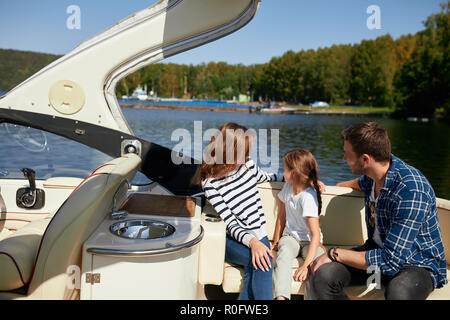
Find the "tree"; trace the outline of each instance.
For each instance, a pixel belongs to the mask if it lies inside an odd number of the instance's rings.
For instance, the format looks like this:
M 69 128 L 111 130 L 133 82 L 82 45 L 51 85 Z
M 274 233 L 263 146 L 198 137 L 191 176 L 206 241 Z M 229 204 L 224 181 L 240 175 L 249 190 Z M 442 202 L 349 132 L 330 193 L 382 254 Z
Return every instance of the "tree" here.
M 395 77 L 396 99 L 398 106 L 397 113 L 402 116 L 409 115 L 428 117 L 433 116 L 436 110 L 449 122 L 449 109 L 450 102 L 449 91 L 449 50 L 450 16 L 449 11 L 450 5 L 450 1 L 441 5 L 442 11 L 429 17 L 425 23 L 426 29 L 417 35 L 417 44 L 415 49 L 410 58 L 397 73 Z
M 361 44 L 357 47 L 352 60 L 352 71 L 351 92 L 352 102 L 359 105 L 378 106 L 393 106 L 393 101 L 392 96 L 393 86 L 392 81 L 395 69 L 394 41 L 390 35 L 386 35 L 373 40 L 363 40 Z

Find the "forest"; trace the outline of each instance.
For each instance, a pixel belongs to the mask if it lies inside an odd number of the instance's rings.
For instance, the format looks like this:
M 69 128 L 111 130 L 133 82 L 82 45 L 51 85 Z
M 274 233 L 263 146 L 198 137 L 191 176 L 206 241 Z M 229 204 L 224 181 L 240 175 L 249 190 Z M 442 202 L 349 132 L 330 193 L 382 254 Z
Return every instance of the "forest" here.
M 325 101 L 332 105 L 393 107 L 395 116 L 436 117 L 450 122 L 449 73 L 450 1 L 441 5 L 441 11 L 428 17 L 424 24 L 424 29 L 414 35 L 405 35 L 395 40 L 388 34 L 372 40 L 364 40 L 357 44 L 339 45 L 313 50 L 289 51 L 278 57 L 274 57 L 266 64 L 244 65 L 231 65 L 224 62 L 211 62 L 198 65 L 156 64 L 148 66 L 121 80 L 116 89 L 118 96 L 131 95 L 135 88 L 140 85 L 160 97 L 211 99 L 231 100 L 241 94 L 249 95 L 255 102 L 280 101 L 292 104 L 309 104 L 314 101 Z M 35 72 L 57 58 L 59 56 L 0 49 L 0 90 L 9 90 Z

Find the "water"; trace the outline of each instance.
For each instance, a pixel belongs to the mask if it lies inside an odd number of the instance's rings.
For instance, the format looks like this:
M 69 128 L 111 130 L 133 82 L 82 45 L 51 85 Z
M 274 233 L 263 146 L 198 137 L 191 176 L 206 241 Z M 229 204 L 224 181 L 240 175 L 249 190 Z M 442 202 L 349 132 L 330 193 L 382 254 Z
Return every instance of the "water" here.
M 350 169 L 343 159 L 343 146 L 341 131 L 353 124 L 364 121 L 377 121 L 387 129 L 391 140 L 393 154 L 422 171 L 431 183 L 438 197 L 450 199 L 450 126 L 434 122 L 426 123 L 380 118 L 334 115 L 272 115 L 225 112 L 124 109 L 122 110 L 135 135 L 173 149 L 181 144 L 180 136 L 172 142 L 172 134 L 178 129 L 185 129 L 189 132 L 191 145 L 190 156 L 201 160 L 202 151 L 208 142 L 201 136 L 207 129 L 216 128 L 226 122 L 236 122 L 248 128 L 256 129 L 257 134 L 259 129 L 279 129 L 279 153 L 269 147 L 267 151 L 268 156 L 277 156 L 269 163 L 262 163 L 261 145 L 264 145 L 259 138 L 264 136 L 257 135 L 258 144 L 253 153 L 259 164 L 268 171 L 282 171 L 281 157 L 287 152 L 296 148 L 304 148 L 310 150 L 317 159 L 320 167 L 320 178 L 325 184 L 332 185 L 342 181 L 355 178 Z M 3 151 L 0 157 L 0 177 L 18 178 L 22 176 L 20 168 L 33 166 L 39 178 L 46 178 L 59 175 L 67 175 L 84 177 L 99 165 L 109 160 L 109 157 L 99 152 L 51 134 L 32 131 L 9 126 L 8 131 L 4 126 L 0 126 L 0 146 Z M 134 182 L 145 183 L 146 179 L 141 173 Z M 194 128 L 201 126 L 200 135 L 194 135 Z

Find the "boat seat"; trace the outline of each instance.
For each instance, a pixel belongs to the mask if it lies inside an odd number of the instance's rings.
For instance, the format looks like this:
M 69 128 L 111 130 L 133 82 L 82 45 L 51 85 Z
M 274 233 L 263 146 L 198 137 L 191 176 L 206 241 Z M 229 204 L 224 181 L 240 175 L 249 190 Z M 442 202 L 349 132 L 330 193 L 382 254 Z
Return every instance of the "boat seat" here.
M 34 264 L 41 239 L 47 227 L 50 222 L 51 218 L 43 218 L 29 223 L 19 230 L 14 232 L 8 232 L 5 238 L 0 241 L 0 291 L 11 291 L 25 286 L 30 280 Z
M 367 238 L 367 232 L 365 223 L 364 198 L 362 193 L 347 188 L 327 186 L 326 191 L 322 196 L 322 210 L 320 220 L 325 248 L 338 247 L 349 249 L 363 244 Z M 280 201 L 277 196 L 283 185 L 280 181 L 260 184 L 258 188 L 261 195 L 269 238 L 272 242 L 276 219 L 280 205 Z M 222 286 L 225 293 L 239 293 L 243 285 L 244 272 L 242 267 L 224 262 Z M 449 247 L 450 239 L 450 201 L 437 198 L 438 211 L 446 257 L 450 257 Z M 377 289 L 373 286 L 349 286 L 343 289 L 351 299 L 366 299 L 379 300 L 384 299 L 384 289 Z M 450 284 L 433 291 L 427 300 L 450 299 Z M 304 295 L 306 290 L 303 282 L 292 281 L 291 294 L 296 295 Z M 293 261 L 292 268 L 297 268 L 303 264 L 303 259 L 298 258 Z M 448 267 L 446 276 L 450 278 L 450 267 Z M 275 264 L 277 251 L 273 251 Z
M 81 268 L 81 248 L 84 242 L 112 210 L 114 196 L 119 189 L 117 206 L 126 198 L 127 188 L 122 187 L 125 180 L 131 181 L 136 173 L 141 161 L 137 155 L 129 154 L 113 160 L 99 167 L 88 177 L 79 184 L 54 215 L 41 220 L 32 222 L 17 231 L 12 233 L 0 242 L 0 259 L 0 291 L 11 291 L 28 284 L 27 299 L 76 299 L 79 295 L 79 290 L 67 288 L 67 269 L 71 266 L 77 266 Z M 12 295 L 7 292 L 0 292 L 0 299 L 18 298 L 17 295 Z
M 364 199 L 362 193 L 354 191 L 349 188 L 331 187 L 327 187 L 327 191 L 322 196 L 321 228 L 323 235 L 323 244 L 327 247 L 338 246 L 344 248 L 352 248 L 363 244 L 368 235 L 363 221 L 365 216 L 364 209 Z M 283 186 L 283 182 L 271 182 L 258 185 L 258 190 L 261 196 L 262 204 L 266 219 L 266 223 L 269 240 L 272 241 L 274 233 L 276 220 L 281 203 L 277 196 Z M 229 293 L 238 293 L 242 289 L 244 272 L 242 268 L 225 262 L 224 267 L 222 284 L 224 292 Z M 300 295 L 304 294 L 304 285 L 302 282 L 292 281 L 291 294 Z M 303 264 L 303 258 L 298 258 L 293 261 L 292 268 L 297 268 Z M 277 252 L 273 250 L 275 264 Z M 336 225 L 342 225 L 341 229 L 337 230 Z M 343 225 L 342 221 L 347 221 Z

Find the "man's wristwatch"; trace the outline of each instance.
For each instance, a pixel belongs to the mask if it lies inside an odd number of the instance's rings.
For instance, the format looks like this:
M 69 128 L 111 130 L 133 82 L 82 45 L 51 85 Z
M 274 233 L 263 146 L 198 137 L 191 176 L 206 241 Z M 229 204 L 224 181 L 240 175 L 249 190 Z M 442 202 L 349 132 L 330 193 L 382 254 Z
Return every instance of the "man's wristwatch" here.
M 335 247 L 331 248 L 330 248 L 327 253 L 329 259 L 334 262 L 339 262 L 337 261 L 338 253 L 336 251 L 337 248 Z M 330 252 L 333 251 L 333 253 Z

